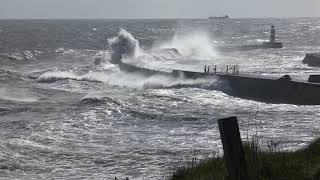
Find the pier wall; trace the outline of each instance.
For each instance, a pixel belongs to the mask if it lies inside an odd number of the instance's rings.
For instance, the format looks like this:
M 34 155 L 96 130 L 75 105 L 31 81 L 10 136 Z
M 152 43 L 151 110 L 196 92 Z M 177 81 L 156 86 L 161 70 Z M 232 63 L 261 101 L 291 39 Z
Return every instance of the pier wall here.
M 194 72 L 190 71 L 174 70 L 171 72 L 167 72 L 155 70 L 152 70 L 124 63 L 119 64 L 120 69 L 130 72 L 136 72 L 148 76 L 160 74 L 162 75 L 187 78 L 189 79 L 208 78 L 212 77 L 212 80 L 220 82 L 223 86 L 213 86 L 214 90 L 219 90 L 229 95 L 241 98 L 263 102 L 272 103 L 297 104 L 298 105 L 320 105 L 320 84 L 307 82 L 303 82 L 293 81 L 288 77 L 281 78 L 277 79 L 273 78 L 266 78 L 250 76 L 245 76 L 240 74 L 218 73 L 214 73 Z
M 187 79 L 188 78 L 212 77 L 216 80 L 223 81 L 230 87 L 228 91 L 224 91 L 227 89 L 217 89 L 222 91 L 227 94 L 238 97 L 248 99 L 265 102 L 276 103 L 292 104 L 303 105 L 311 105 L 320 104 L 320 85 L 315 83 L 301 82 L 293 81 L 289 79 L 262 78 L 256 77 L 245 76 L 229 74 L 215 73 L 210 74 L 195 72 L 181 71 Z

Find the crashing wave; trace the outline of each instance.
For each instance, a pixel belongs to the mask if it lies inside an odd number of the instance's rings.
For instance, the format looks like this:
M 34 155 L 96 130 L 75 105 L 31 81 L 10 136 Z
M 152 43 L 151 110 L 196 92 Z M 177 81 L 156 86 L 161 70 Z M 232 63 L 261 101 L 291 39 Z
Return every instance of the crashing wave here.
M 139 59 L 139 61 L 148 60 L 159 60 L 176 58 L 181 57 L 182 54 L 180 52 L 177 48 L 173 47 L 168 47 L 152 49 L 148 51 L 145 51 L 141 49 L 139 45 L 139 41 L 133 37 L 133 35 L 123 29 L 120 29 L 118 36 L 110 39 L 108 39 L 108 43 L 111 50 L 111 63 L 116 64 L 122 63 L 122 59 L 125 57 L 131 60 L 135 59 Z M 99 65 L 102 60 L 102 59 L 99 55 L 94 59 L 94 64 Z
M 93 72 L 82 75 L 78 75 L 71 72 L 47 72 L 39 76 L 38 81 L 40 83 L 52 83 L 57 81 L 70 79 L 72 80 L 83 81 L 102 82 L 103 82 L 103 79 L 99 78 L 102 75 L 94 72 Z
M 182 32 L 176 32 L 176 33 L 170 41 L 157 43 L 153 46 L 156 48 L 165 49 L 176 49 L 180 56 L 189 59 L 206 60 L 210 60 L 215 59 L 218 55 L 217 51 L 215 49 L 211 40 L 210 34 L 208 32 L 201 30 L 195 30 L 197 31 L 186 32 L 188 33 Z
M 111 60 L 110 62 L 114 64 L 118 64 L 122 62 L 123 61 L 121 61 L 124 55 L 128 56 L 130 58 L 135 58 L 140 55 L 141 50 L 139 45 L 139 41 L 133 37 L 130 33 L 123 29 L 120 29 L 118 36 L 110 39 L 108 39 L 108 41 L 111 51 Z
M 154 68 L 147 65 L 155 63 L 147 63 L 146 67 L 136 62 L 136 61 L 143 62 L 145 58 L 152 58 L 154 55 L 147 52 L 140 49 L 138 40 L 125 30 L 121 29 L 117 37 L 107 40 L 111 49 L 110 55 L 111 57 L 111 63 L 118 65 L 119 69 L 117 71 L 107 72 L 103 68 L 102 72 L 94 72 L 98 69 L 92 69 L 94 70 L 78 72 L 79 68 L 75 72 L 71 71 L 62 71 L 46 72 L 39 76 L 38 82 L 45 83 L 52 83 L 57 81 L 71 79 L 69 80 L 102 82 L 107 83 L 110 85 L 123 86 L 135 88 L 159 88 L 182 87 L 193 86 L 194 83 L 196 87 L 205 86 L 204 84 L 208 82 L 208 80 L 201 80 L 185 79 L 182 77 L 172 75 L 172 70 L 165 70 L 158 67 Z M 165 56 L 179 56 L 180 54 L 179 50 L 172 48 L 166 48 L 157 53 L 154 51 L 155 54 L 161 54 Z M 94 64 L 100 66 L 104 58 L 101 52 L 95 56 Z M 92 66 L 93 68 L 97 68 L 96 66 Z

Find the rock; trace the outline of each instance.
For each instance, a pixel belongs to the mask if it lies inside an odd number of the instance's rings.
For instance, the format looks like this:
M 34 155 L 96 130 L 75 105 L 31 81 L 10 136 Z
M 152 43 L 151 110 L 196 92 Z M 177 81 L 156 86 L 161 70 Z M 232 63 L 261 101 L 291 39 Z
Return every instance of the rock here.
M 310 66 L 320 67 L 320 53 L 307 53 L 305 57 L 302 62 L 305 64 L 309 65 Z

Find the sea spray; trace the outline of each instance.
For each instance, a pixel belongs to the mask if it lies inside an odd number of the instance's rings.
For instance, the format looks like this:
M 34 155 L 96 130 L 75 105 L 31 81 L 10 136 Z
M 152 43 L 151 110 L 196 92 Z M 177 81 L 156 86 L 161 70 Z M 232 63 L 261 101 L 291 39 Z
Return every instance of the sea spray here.
M 159 43 L 155 43 L 154 47 L 157 49 L 163 49 L 170 48 L 177 49 L 179 53 L 186 58 L 190 58 L 200 60 L 210 60 L 215 58 L 218 56 L 217 51 L 215 51 L 213 44 L 211 41 L 210 35 L 206 31 L 200 30 L 195 30 L 197 31 L 187 32 L 176 32 L 172 39 L 166 42 Z
M 213 80 L 202 79 L 194 80 L 189 80 L 179 77 L 175 77 L 159 75 L 146 76 L 138 72 L 130 73 L 123 71 L 116 70 L 116 71 L 109 72 L 98 70 L 101 72 L 91 71 L 85 73 L 81 73 L 74 71 L 56 71 L 46 72 L 38 77 L 38 82 L 45 83 L 51 83 L 62 80 L 90 81 L 107 83 L 109 85 L 122 86 L 141 89 L 145 88 L 149 88 L 192 87 L 198 87 L 200 88 L 209 87 L 217 81 Z M 123 29 L 120 29 L 118 36 L 110 39 L 108 41 L 111 50 L 110 54 L 103 51 L 101 51 L 95 56 L 95 60 L 94 64 L 100 66 L 103 59 L 111 57 L 111 63 L 116 64 L 122 63 L 122 58 L 140 61 L 146 61 L 150 60 L 153 56 L 142 50 L 139 46 L 139 41 L 133 37 L 130 33 Z M 179 54 L 175 50 L 167 49 L 168 52 Z M 111 65 L 110 63 L 106 62 L 104 63 Z
M 135 58 L 140 55 L 141 49 L 139 45 L 139 41 L 133 37 L 130 33 L 123 29 L 120 29 L 118 36 L 107 40 L 111 50 L 111 60 L 110 62 L 114 64 L 118 64 L 121 63 L 121 60 L 124 55 L 128 56 L 130 58 Z
M 110 63 L 115 64 L 120 64 L 124 61 L 133 65 L 143 67 L 149 69 L 153 69 L 161 67 L 161 62 L 159 66 L 159 61 L 167 60 L 166 59 L 168 55 L 172 57 L 179 55 L 178 51 L 174 51 L 174 49 L 161 49 L 156 52 L 148 51 L 144 51 L 139 45 L 139 41 L 133 37 L 133 35 L 121 28 L 117 36 L 112 38 L 108 40 L 110 51 L 111 56 Z M 94 60 L 94 65 L 100 65 L 101 59 L 98 55 Z
M 182 77 L 175 77 L 156 74 L 151 76 L 146 76 L 138 71 L 133 73 L 129 73 L 125 71 L 119 71 L 119 68 L 117 71 L 109 72 L 95 72 L 81 73 L 81 74 L 71 71 L 61 71 L 47 72 L 43 74 L 38 78 L 38 82 L 47 83 L 51 83 L 62 80 L 92 81 L 104 82 L 110 85 L 123 86 L 134 88 L 157 88 L 178 87 L 182 87 L 186 86 L 191 87 L 207 88 L 216 83 L 216 79 L 200 79 L 194 80 L 190 79 L 186 79 Z M 122 58 L 131 59 L 132 62 L 137 61 L 145 62 L 155 56 L 145 53 L 139 46 L 139 41 L 133 37 L 130 33 L 123 29 L 120 29 L 118 36 L 110 39 L 108 41 L 111 51 L 111 58 L 110 63 L 115 64 L 122 64 Z M 100 59 L 103 55 L 98 54 L 95 58 L 95 65 L 100 65 L 102 60 Z M 171 53 L 179 54 L 179 51 L 173 48 L 169 49 L 162 49 Z M 206 40 L 202 39 L 201 41 L 203 42 Z M 209 52 L 209 48 L 205 51 Z M 211 53 L 205 53 L 207 55 Z M 196 51 L 200 54 L 202 53 Z

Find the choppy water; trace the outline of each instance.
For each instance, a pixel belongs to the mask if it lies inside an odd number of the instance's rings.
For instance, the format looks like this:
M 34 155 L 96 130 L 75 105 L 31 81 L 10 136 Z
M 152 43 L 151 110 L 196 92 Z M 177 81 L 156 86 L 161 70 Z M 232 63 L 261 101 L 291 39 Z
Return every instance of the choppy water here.
M 107 39 L 117 36 L 120 27 L 125 29 L 138 39 L 143 50 L 147 52 L 162 47 L 175 47 L 189 57 L 176 59 L 169 54 L 163 54 L 155 52 L 136 59 L 136 63 L 152 68 L 177 68 L 199 70 L 206 64 L 240 64 L 241 70 L 250 72 L 276 76 L 287 74 L 299 79 L 306 79 L 310 73 L 319 73 L 320 69 L 307 66 L 301 63 L 306 52 L 320 51 L 320 19 L 233 19 L 223 22 L 204 20 L 41 20 L 20 21 L 0 20 L 0 179 L 70 179 L 111 179 L 115 176 L 133 179 L 161 179 L 167 174 L 167 170 L 179 163 L 190 160 L 190 156 L 195 155 L 201 158 L 221 152 L 221 144 L 216 120 L 222 117 L 235 115 L 239 117 L 243 139 L 257 133 L 262 145 L 271 140 L 280 141 L 283 150 L 302 147 L 319 135 L 320 106 L 299 106 L 283 104 L 269 104 L 236 98 L 218 91 L 202 89 L 202 86 L 215 84 L 216 80 L 203 80 L 198 82 L 160 77 L 145 77 L 139 74 L 131 74 L 120 72 L 117 66 L 106 62 L 101 66 L 93 66 L 94 58 L 99 54 L 106 60 L 110 59 Z M 234 45 L 260 43 L 268 38 L 270 24 L 276 25 L 278 39 L 284 42 L 284 48 L 243 52 L 221 53 L 212 49 L 211 45 Z M 183 88 L 175 86 L 183 83 L 190 85 Z

